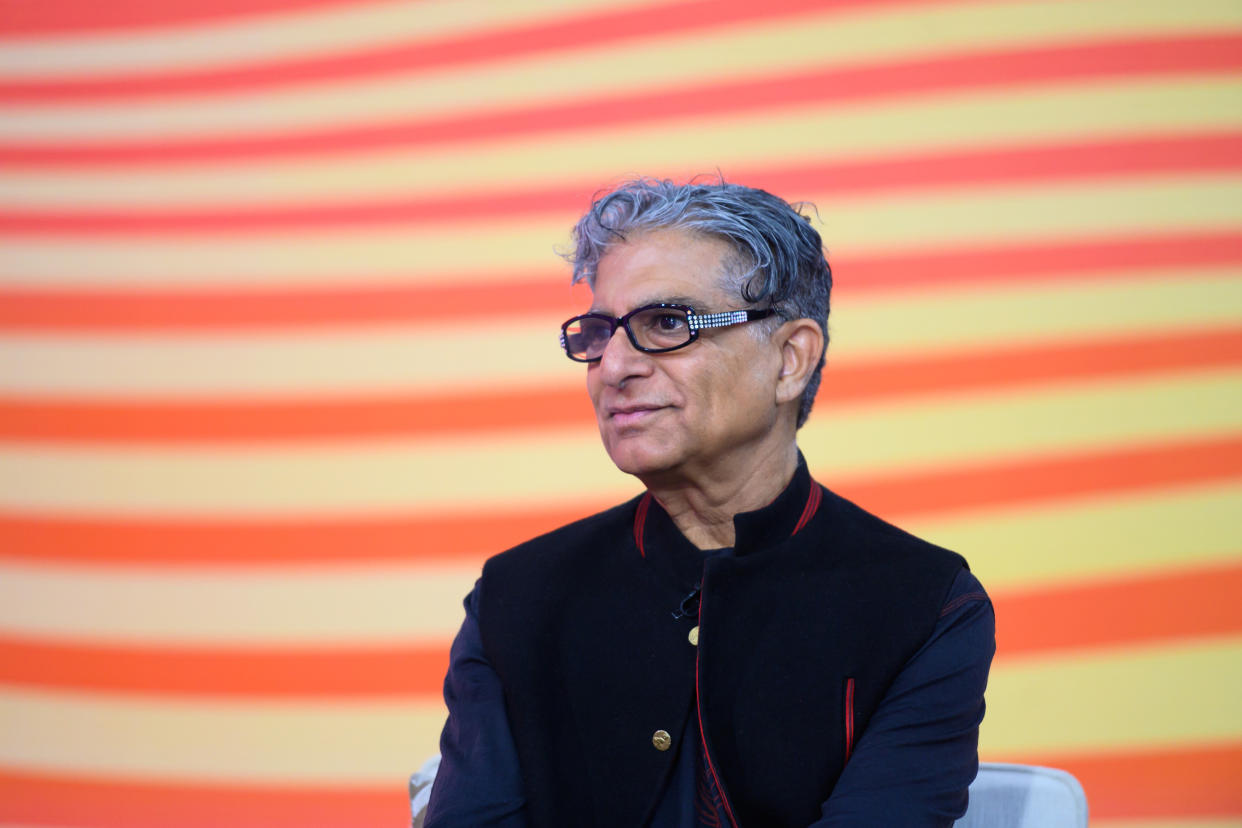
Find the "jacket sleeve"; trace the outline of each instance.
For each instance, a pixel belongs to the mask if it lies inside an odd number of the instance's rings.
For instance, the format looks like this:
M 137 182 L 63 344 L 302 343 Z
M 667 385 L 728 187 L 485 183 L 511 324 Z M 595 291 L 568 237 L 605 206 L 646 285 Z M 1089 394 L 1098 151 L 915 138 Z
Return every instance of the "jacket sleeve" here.
M 441 763 L 432 787 L 424 828 L 526 828 L 525 800 L 519 764 L 506 712 L 501 681 L 485 657 L 478 621 L 477 585 L 465 600 L 466 617 L 450 651 L 450 663 L 444 686 L 448 717 L 440 739 Z
M 813 828 L 840 828 L 885 825 L 947 828 L 966 811 L 967 789 L 978 770 L 978 729 L 984 715 L 984 692 L 995 647 L 995 620 L 992 606 L 978 580 L 965 568 L 954 581 L 933 634 L 898 674 L 872 717 Z

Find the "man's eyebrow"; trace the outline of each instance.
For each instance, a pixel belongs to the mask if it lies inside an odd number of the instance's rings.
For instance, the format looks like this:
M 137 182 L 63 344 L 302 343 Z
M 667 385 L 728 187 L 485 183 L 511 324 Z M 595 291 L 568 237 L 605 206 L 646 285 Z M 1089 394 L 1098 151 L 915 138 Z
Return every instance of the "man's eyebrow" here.
M 621 314 L 616 314 L 619 316 L 641 307 L 660 304 L 673 304 L 689 306 L 697 310 L 703 305 L 700 301 L 694 298 L 682 295 L 662 296 L 644 299 L 638 302 Z M 589 312 L 612 315 L 611 311 L 599 308 L 593 304 Z

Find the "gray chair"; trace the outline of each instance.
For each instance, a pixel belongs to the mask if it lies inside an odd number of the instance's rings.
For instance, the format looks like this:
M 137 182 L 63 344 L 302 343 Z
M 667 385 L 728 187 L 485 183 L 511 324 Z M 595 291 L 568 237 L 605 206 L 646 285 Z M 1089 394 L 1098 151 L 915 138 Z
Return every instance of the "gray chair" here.
M 955 828 L 1088 828 L 1088 808 L 1084 791 L 1075 777 L 1063 770 L 1030 765 L 981 762 L 978 775 L 969 788 L 969 802 L 966 814 L 955 823 Z
M 978 775 L 970 787 L 968 812 L 955 823 L 955 828 L 1087 828 L 1087 802 L 1082 787 L 1072 775 L 1062 770 L 1037 766 L 982 762 Z M 422 828 L 426 807 L 440 758 L 437 754 L 431 758 L 409 779 L 409 787 L 413 828 Z
M 422 828 L 433 782 L 440 763 L 441 756 L 437 754 L 429 758 L 418 771 L 410 776 L 409 783 L 409 792 L 412 818 L 411 823 L 411 828 Z

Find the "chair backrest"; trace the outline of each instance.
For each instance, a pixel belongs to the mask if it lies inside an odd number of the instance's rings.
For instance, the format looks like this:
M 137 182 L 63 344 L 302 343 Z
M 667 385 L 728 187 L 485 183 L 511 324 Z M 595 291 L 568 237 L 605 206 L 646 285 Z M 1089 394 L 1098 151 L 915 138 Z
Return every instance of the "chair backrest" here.
M 422 828 L 433 782 L 440 763 L 441 756 L 437 754 L 429 758 L 418 771 L 410 776 L 409 783 L 409 791 L 411 810 L 411 828 Z
M 1037 766 L 981 762 L 978 775 L 970 787 L 968 812 L 955 823 L 955 828 L 1087 828 L 1087 802 L 1082 787 L 1072 775 L 1062 770 Z M 439 755 L 434 755 L 408 780 L 413 828 L 422 828 L 431 788 L 440 760 Z
M 969 788 L 969 802 L 966 814 L 955 823 L 955 828 L 1088 828 L 1088 811 L 1085 793 L 1075 777 L 1063 770 L 1038 766 L 980 762 L 979 774 Z

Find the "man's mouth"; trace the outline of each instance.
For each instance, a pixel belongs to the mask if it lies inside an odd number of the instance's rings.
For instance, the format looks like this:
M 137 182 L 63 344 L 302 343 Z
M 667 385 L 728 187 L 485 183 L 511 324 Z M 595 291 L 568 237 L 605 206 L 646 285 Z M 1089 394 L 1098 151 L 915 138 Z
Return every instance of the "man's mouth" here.
M 615 425 L 624 426 L 637 424 L 662 410 L 664 406 L 648 404 L 636 404 L 608 408 L 608 417 Z

